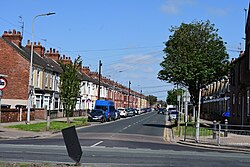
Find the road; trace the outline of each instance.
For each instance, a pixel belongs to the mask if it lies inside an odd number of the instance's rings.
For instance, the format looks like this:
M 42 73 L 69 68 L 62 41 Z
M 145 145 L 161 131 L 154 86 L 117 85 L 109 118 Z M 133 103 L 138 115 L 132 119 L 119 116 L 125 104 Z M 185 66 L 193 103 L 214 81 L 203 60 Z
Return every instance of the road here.
M 78 129 L 77 132 L 83 152 L 81 163 L 85 166 L 168 166 L 206 166 L 224 166 L 231 167 L 240 166 L 249 166 L 250 161 L 249 154 L 227 152 L 223 151 L 209 150 L 184 146 L 170 143 L 164 141 L 165 129 L 165 116 L 155 112 L 151 112 L 139 116 L 123 119 L 116 121 L 102 124 L 98 124 L 89 127 Z M 42 139 L 4 140 L 0 141 L 0 161 L 37 162 L 70 163 L 74 162 L 68 157 L 64 142 L 61 134 L 50 138 Z

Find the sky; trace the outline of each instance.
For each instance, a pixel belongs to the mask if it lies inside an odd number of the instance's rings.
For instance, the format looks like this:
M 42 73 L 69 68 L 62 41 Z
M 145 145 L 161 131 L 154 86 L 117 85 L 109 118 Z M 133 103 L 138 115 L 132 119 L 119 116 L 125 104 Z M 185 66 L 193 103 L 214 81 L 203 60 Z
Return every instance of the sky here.
M 131 83 L 130 88 L 138 92 L 142 91 L 143 95 L 154 95 L 160 100 L 166 100 L 167 91 L 175 88 L 172 84 L 157 79 L 157 75 L 161 68 L 159 64 L 163 61 L 163 56 L 164 42 L 166 42 L 171 34 L 169 30 L 172 26 L 178 26 L 182 23 L 190 23 L 193 21 L 203 21 L 210 20 L 218 30 L 218 34 L 222 37 L 225 42 L 230 59 L 238 57 L 239 50 L 244 50 L 245 24 L 246 8 L 248 10 L 249 0 L 44 0 L 40 1 L 36 0 L 2 0 L 0 14 L 0 35 L 5 31 L 16 29 L 21 32 L 23 24 L 23 46 L 27 45 L 27 40 L 31 39 L 32 25 L 32 21 L 36 15 L 55 11 L 55 15 L 40 17 L 36 18 L 34 24 L 34 41 L 39 42 L 47 49 L 54 48 L 59 51 L 61 55 L 65 55 L 74 59 L 80 54 L 84 66 L 89 66 L 92 71 L 98 71 L 98 64 L 100 59 L 102 62 L 102 75 L 120 83 L 128 87 L 129 80 Z

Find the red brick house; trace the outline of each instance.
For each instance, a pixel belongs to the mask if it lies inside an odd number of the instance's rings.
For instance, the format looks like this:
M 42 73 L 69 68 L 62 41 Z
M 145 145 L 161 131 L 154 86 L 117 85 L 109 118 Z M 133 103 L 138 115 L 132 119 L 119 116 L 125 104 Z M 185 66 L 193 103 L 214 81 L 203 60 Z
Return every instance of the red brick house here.
M 247 23 L 245 29 L 246 38 L 245 39 L 245 52 L 241 52 L 238 58 L 234 60 L 232 60 L 233 69 L 231 74 L 230 95 L 231 103 L 230 101 L 231 107 L 231 124 L 248 125 L 250 125 L 250 13 L 248 9 L 248 14 Z

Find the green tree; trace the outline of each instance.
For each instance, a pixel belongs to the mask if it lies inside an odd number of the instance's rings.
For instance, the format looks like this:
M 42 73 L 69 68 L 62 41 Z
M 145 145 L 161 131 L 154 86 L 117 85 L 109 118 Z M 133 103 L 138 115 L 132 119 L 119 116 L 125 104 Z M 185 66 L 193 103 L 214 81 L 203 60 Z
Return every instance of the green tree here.
M 66 64 L 61 63 L 61 67 L 63 71 L 63 72 L 60 77 L 60 97 L 63 103 L 63 107 L 67 117 L 67 121 L 68 125 L 70 123 L 69 116 L 72 116 L 73 111 L 75 108 L 77 100 L 77 96 L 78 98 L 80 94 L 80 88 L 81 82 L 78 70 L 80 66 L 81 68 L 82 62 L 80 56 L 74 60 L 74 63 Z
M 177 106 L 178 105 L 177 96 L 180 95 L 181 96 L 184 91 L 185 90 L 179 89 L 172 89 L 174 90 L 170 90 L 168 91 L 167 100 L 167 104 L 169 105 L 173 105 Z
M 150 95 L 146 97 L 148 98 L 147 99 L 148 101 L 150 106 L 154 105 L 157 101 L 157 97 L 153 96 L 154 95 Z
M 191 95 L 191 98 L 195 106 L 198 102 L 199 89 L 203 86 L 210 83 L 214 81 L 219 79 L 228 74 L 229 70 L 230 64 L 228 60 L 229 56 L 226 52 L 226 48 L 224 43 L 222 39 L 218 34 L 218 29 L 215 29 L 214 25 L 208 21 L 204 22 L 200 21 L 198 22 L 193 22 L 189 24 L 182 23 L 179 27 L 172 27 L 169 31 L 173 34 L 169 36 L 169 40 L 165 44 L 164 52 L 165 54 L 164 59 L 161 63 L 162 70 L 159 71 L 158 76 L 159 80 L 164 80 L 174 84 L 187 87 Z

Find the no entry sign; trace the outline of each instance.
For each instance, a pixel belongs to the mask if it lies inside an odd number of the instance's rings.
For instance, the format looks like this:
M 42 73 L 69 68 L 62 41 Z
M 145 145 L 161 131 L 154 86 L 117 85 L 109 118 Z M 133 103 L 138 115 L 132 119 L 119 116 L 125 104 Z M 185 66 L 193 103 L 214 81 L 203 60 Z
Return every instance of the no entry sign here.
M 0 77 L 0 90 L 6 89 L 5 88 L 7 85 L 7 81 L 4 77 Z

